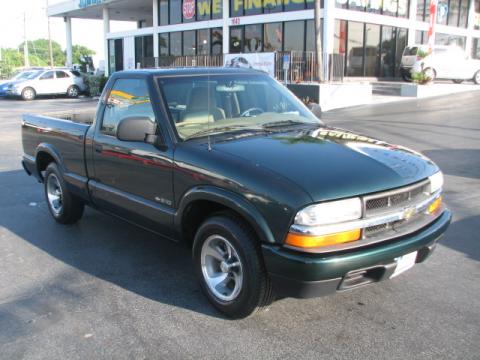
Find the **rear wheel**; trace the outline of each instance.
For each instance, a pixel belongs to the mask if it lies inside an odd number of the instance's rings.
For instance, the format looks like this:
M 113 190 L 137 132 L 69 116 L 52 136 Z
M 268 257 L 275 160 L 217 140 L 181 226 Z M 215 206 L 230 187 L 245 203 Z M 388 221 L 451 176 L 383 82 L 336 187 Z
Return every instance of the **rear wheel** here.
M 475 84 L 479 85 L 480 83 L 480 70 L 476 72 L 473 79 L 475 83 Z
M 221 312 L 232 318 L 244 318 L 270 304 L 273 299 L 273 295 L 270 280 L 266 271 L 256 237 L 249 227 L 240 220 L 232 216 L 224 214 L 208 218 L 200 227 L 195 237 L 193 251 L 196 272 L 201 284 L 202 289 L 212 304 Z
M 405 73 L 402 73 L 401 76 L 403 80 L 407 82 L 411 82 L 412 81 L 411 76 Z
M 50 212 L 56 221 L 62 224 L 72 224 L 78 221 L 82 217 L 84 210 L 84 203 L 78 198 L 69 192 L 57 165 L 54 163 L 50 163 L 46 169 L 44 179 L 45 195 Z
M 28 101 L 34 100 L 36 96 L 36 93 L 34 89 L 30 87 L 24 88 L 21 94 L 23 100 Z
M 67 91 L 67 96 L 71 98 L 76 98 L 78 97 L 80 93 L 80 89 L 75 85 L 73 85 L 69 87 Z

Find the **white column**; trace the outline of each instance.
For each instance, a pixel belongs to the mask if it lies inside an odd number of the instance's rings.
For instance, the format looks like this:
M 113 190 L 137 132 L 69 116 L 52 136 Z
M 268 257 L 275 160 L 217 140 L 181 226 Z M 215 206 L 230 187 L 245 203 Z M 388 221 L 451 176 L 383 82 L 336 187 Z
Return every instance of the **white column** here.
M 473 1 L 470 1 L 470 7 L 468 13 L 468 34 L 466 38 L 465 49 L 465 50 L 470 57 L 472 53 L 472 50 L 473 40 L 472 35 L 474 30 L 475 16 L 475 1 L 471 0 Z
M 230 10 L 229 12 L 230 6 L 230 1 L 228 0 L 222 0 L 223 16 L 223 54 L 228 54 L 229 52 L 230 37 L 229 32 L 229 26 Z
M 415 44 L 416 34 L 416 26 L 417 18 L 416 20 L 417 10 L 417 0 L 410 0 L 409 11 L 409 23 L 408 34 L 407 45 L 410 46 Z M 429 6 L 429 3 L 427 3 L 426 6 Z
M 72 39 L 72 28 L 71 19 L 70 17 L 66 17 L 64 18 L 66 30 L 66 66 L 68 67 L 72 67 L 73 63 Z
M 324 1 L 323 18 L 323 25 L 322 44 L 323 48 L 322 51 L 324 55 L 323 57 L 324 79 L 329 79 L 329 55 L 333 53 L 334 49 L 335 17 L 335 1 Z
M 103 7 L 103 19 L 104 41 L 104 48 L 105 70 L 105 75 L 109 77 L 109 49 L 107 35 L 109 34 L 110 30 L 110 20 L 109 9 L 105 7 L 104 9 Z
M 153 50 L 155 67 L 159 67 L 159 36 L 158 32 L 159 18 L 159 0 L 153 0 L 152 6 L 153 14 Z

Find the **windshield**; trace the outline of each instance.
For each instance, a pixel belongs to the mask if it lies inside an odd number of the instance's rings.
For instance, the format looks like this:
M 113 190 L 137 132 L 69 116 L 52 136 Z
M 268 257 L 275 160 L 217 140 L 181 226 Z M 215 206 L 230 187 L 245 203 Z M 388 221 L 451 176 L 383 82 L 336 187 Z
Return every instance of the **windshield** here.
M 161 78 L 159 82 L 170 112 L 180 138 L 185 139 L 240 130 L 254 130 L 270 128 L 277 126 L 289 126 L 306 123 L 321 125 L 321 121 L 317 118 L 293 95 L 285 87 L 266 75 L 215 74 L 209 75 L 168 78 Z

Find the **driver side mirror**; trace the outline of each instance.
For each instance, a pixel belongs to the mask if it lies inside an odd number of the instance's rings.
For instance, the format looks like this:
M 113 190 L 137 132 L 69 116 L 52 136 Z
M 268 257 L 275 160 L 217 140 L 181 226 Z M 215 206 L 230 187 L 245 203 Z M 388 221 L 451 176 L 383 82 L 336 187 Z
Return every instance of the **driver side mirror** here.
M 150 118 L 146 117 L 127 117 L 120 121 L 117 127 L 116 135 L 119 140 L 124 141 L 141 142 L 154 143 L 156 140 L 156 125 Z

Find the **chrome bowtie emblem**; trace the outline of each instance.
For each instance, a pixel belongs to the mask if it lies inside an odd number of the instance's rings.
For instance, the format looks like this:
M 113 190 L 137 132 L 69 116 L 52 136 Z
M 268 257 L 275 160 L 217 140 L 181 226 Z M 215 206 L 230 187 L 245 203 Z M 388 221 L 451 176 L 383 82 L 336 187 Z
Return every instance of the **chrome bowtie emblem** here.
M 403 217 L 405 220 L 409 220 L 412 216 L 416 214 L 416 209 L 412 207 L 413 208 L 406 208 L 403 213 Z

